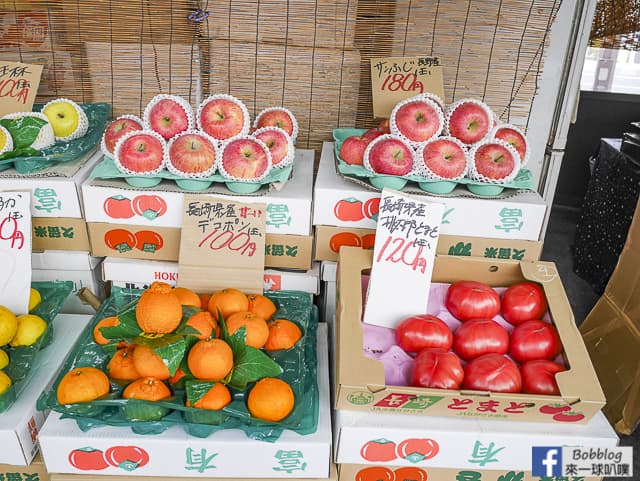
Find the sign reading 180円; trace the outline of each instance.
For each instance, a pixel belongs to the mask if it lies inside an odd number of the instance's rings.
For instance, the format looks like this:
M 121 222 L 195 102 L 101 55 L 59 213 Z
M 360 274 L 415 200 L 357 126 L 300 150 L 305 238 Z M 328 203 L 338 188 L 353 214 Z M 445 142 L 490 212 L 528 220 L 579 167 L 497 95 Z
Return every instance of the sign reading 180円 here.
M 210 197 L 184 195 L 183 225 L 180 244 L 179 265 L 179 285 L 200 292 L 209 292 L 228 287 L 234 287 L 249 293 L 262 293 L 265 245 L 265 224 L 266 204 L 249 204 Z
M 439 57 L 417 56 L 419 57 L 397 57 L 371 58 L 371 81 L 373 100 L 374 117 L 388 117 L 396 104 L 403 100 L 422 93 L 434 93 L 444 99 L 444 94 L 442 65 Z
M 374 246 L 373 261 L 367 295 L 367 299 L 363 322 L 370 324 L 393 328 L 404 318 L 413 315 L 426 313 L 435 253 L 439 235 L 439 230 L 444 208 L 443 204 L 429 202 L 385 188 L 382 193 Z

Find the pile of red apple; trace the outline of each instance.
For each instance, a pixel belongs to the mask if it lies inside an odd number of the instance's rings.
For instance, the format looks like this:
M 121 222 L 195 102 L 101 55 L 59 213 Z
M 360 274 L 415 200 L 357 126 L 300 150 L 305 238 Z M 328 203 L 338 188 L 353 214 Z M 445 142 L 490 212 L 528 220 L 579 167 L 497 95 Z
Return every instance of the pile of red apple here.
M 521 130 L 510 124 L 498 125 L 494 114 L 487 104 L 475 99 L 464 98 L 446 107 L 440 98 L 433 94 L 421 94 L 396 104 L 391 114 L 390 119 L 360 135 L 346 138 L 340 147 L 339 158 L 347 164 L 364 166 L 368 170 L 376 174 L 396 176 L 418 175 L 430 179 L 457 180 L 466 176 L 477 181 L 493 183 L 506 183 L 512 180 L 528 160 L 528 146 L 526 137 Z
M 395 349 L 402 349 L 411 363 L 408 373 L 408 381 L 412 386 L 455 390 L 463 389 L 507 393 L 558 395 L 559 391 L 555 378 L 556 373 L 565 370 L 565 366 L 557 362 L 562 349 L 561 341 L 553 325 L 543 319 L 548 307 L 543 289 L 536 283 L 522 282 L 509 287 L 500 295 L 490 286 L 474 281 L 461 281 L 450 285 L 446 293 L 445 304 L 447 311 L 461 323 L 455 330 L 440 318 L 428 314 L 412 316 L 401 321 L 395 329 Z M 501 324 L 495 320 L 499 315 L 506 323 Z M 385 356 L 371 356 L 384 360 Z M 402 358 L 396 353 L 390 357 Z
M 132 115 L 123 115 L 111 122 L 103 135 L 101 147 L 104 154 L 113 158 L 116 165 L 121 172 L 134 176 L 158 174 L 165 167 L 171 172 L 182 177 L 200 178 L 209 177 L 217 170 L 227 179 L 238 181 L 258 181 L 264 178 L 272 168 L 281 168 L 291 164 L 294 156 L 294 143 L 298 130 L 297 121 L 290 111 L 281 107 L 266 108 L 256 116 L 251 133 L 249 113 L 245 105 L 239 100 L 229 95 L 220 94 L 210 96 L 201 103 L 196 113 L 185 99 L 174 95 L 157 95 L 147 105 L 142 119 Z

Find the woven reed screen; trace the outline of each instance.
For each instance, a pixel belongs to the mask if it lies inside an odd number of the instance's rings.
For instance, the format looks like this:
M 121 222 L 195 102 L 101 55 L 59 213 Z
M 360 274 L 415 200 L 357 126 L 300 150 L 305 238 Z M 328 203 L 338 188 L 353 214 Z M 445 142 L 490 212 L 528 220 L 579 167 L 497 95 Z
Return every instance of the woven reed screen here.
M 206 1 L 184 0 L 0 0 L 0 58 L 46 64 L 38 100 L 43 101 L 58 96 L 68 96 L 81 101 L 106 101 L 113 104 L 114 114 L 141 113 L 147 100 L 157 93 L 172 93 L 186 97 L 195 105 L 199 98 L 215 93 L 231 93 L 244 101 L 253 115 L 266 106 L 283 105 L 293 110 L 300 123 L 299 146 L 319 149 L 322 140 L 331 140 L 331 129 L 340 126 L 373 126 L 370 86 L 369 59 L 374 56 L 437 55 L 443 60 L 447 103 L 466 96 L 483 98 L 501 118 L 526 128 L 543 64 L 549 29 L 562 0 L 385 0 L 216 0 Z
M 590 45 L 593 47 L 632 50 L 640 50 L 640 0 L 598 0 L 590 37 Z

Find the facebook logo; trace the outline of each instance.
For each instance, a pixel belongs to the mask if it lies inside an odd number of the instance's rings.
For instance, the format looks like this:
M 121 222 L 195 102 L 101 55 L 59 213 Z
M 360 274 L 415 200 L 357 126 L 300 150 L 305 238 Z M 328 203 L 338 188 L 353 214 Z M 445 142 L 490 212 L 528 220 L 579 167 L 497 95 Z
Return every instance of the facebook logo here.
M 532 447 L 532 474 L 536 477 L 541 477 L 562 476 L 562 447 Z

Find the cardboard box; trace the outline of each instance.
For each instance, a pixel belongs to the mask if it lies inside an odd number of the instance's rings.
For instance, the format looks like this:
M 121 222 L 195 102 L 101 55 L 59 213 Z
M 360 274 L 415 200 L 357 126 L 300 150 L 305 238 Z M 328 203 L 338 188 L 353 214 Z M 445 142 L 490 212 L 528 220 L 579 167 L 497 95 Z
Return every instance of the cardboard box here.
M 337 293 L 337 289 L 336 282 L 323 282 L 322 291 L 321 310 L 322 320 L 328 323 L 335 324 Z
M 440 230 L 441 234 L 456 236 L 494 238 L 539 241 L 547 205 L 537 192 L 519 192 L 504 198 L 491 199 L 475 197 L 466 190 L 459 188 L 457 197 L 439 197 L 424 195 L 425 200 L 445 204 L 445 211 Z M 380 193 L 366 188 L 341 177 L 336 173 L 333 143 L 324 142 L 314 190 L 314 206 L 313 225 L 320 225 L 375 229 Z
M 393 443 L 397 451 L 403 452 L 404 445 L 412 453 L 411 443 L 423 438 L 427 450 L 421 452 L 425 459 L 398 456 L 393 460 L 384 463 L 388 466 L 412 466 L 440 468 L 474 469 L 483 464 L 506 470 L 528 471 L 532 469 L 532 448 L 538 446 L 569 446 L 589 448 L 615 448 L 618 444 L 618 438 L 603 413 L 597 413 L 586 425 L 558 424 L 551 431 L 546 423 L 506 422 L 487 419 L 467 419 L 444 417 L 428 417 L 416 415 L 401 415 L 385 413 L 336 410 L 334 416 L 334 461 L 339 464 L 378 464 L 376 450 L 382 447 L 378 441 L 384 439 Z
M 86 156 L 73 162 L 55 165 L 28 175 L 19 174 L 15 169 L 10 169 L 0 172 L 0 191 L 21 190 L 28 190 L 32 191 L 31 208 L 32 216 L 36 218 L 83 218 L 82 201 L 80 186 L 87 178 L 101 154 L 94 151 Z
M 154 281 L 160 281 L 168 283 L 174 286 L 178 284 L 178 263 L 166 261 L 151 261 L 106 257 L 102 264 L 102 278 L 104 282 L 111 282 L 111 285 L 130 288 L 146 288 Z M 317 295 L 319 291 L 319 278 L 320 268 L 319 263 L 314 263 L 310 270 L 302 272 L 268 269 L 264 271 L 264 290 L 298 290 Z
M 498 259 L 529 260 L 539 260 L 542 251 L 543 243 L 538 241 L 519 240 L 494 238 L 466 237 L 447 235 L 440 235 L 437 247 L 437 254 L 444 255 L 479 257 Z M 315 235 L 314 260 L 321 261 L 337 261 L 339 249 L 344 245 L 349 245 L 372 250 L 375 239 L 375 229 L 365 229 L 319 225 L 315 227 Z
M 300 0 L 288 4 L 278 0 L 264 0 L 257 4 L 250 4 L 239 7 L 229 0 L 212 3 L 209 7 L 211 15 L 206 33 L 213 38 L 237 40 L 247 42 L 257 41 L 308 47 L 319 46 L 327 48 L 353 48 L 354 43 L 357 7 L 346 2 L 336 2 L 332 0 Z M 250 26 L 253 28 L 229 28 L 229 24 Z M 211 17 L 224 21 L 211 21 Z M 308 15 L 311 11 L 315 15 Z
M 32 269 L 32 281 L 71 281 L 75 284 L 73 290 L 63 304 L 60 310 L 61 313 L 94 315 L 96 311 L 92 306 L 84 303 L 77 295 L 81 289 L 86 288 L 90 290 L 94 295 L 100 299 L 104 299 L 104 287 L 101 279 L 99 261 L 93 269 L 82 270 L 36 269 Z
M 35 251 L 58 250 L 81 251 L 90 251 L 90 245 L 86 222 L 81 218 L 37 217 L 32 217 L 32 249 Z
M 497 287 L 504 287 L 527 279 L 542 284 L 547 300 L 551 317 L 561 340 L 568 370 L 555 374 L 561 396 L 494 393 L 430 389 L 407 386 L 385 386 L 383 363 L 366 357 L 363 352 L 362 311 L 362 273 L 372 266 L 372 252 L 346 247 L 341 250 L 338 270 L 337 349 L 336 409 L 444 416 L 477 417 L 555 423 L 568 422 L 585 423 L 599 411 L 605 403 L 605 398 L 577 327 L 557 270 L 553 263 L 526 261 L 521 262 L 447 256 L 436 256 L 432 278 L 433 282 L 449 283 L 462 280 L 475 280 Z M 548 408 L 549 404 L 560 404 L 562 408 Z M 568 415 L 567 406 L 572 414 Z
M 23 382 L 22 391 L 14 404 L 0 416 L 0 463 L 26 467 L 33 459 L 38 449 L 36 442 L 39 432 L 44 422 L 46 414 L 36 409 L 36 402 L 41 393 L 50 386 L 59 368 L 74 344 L 80 333 L 90 320 L 90 316 L 59 314 L 54 321 L 54 334 L 52 343 L 37 354 L 33 368 Z
M 219 430 L 207 438 L 190 437 L 181 426 L 174 425 L 159 436 L 136 435 L 127 427 L 116 427 L 106 426 L 84 432 L 78 428 L 74 420 L 61 418 L 60 413 L 51 413 L 40 434 L 39 441 L 47 469 L 51 473 L 127 475 L 120 467 L 108 467 L 102 470 L 81 471 L 70 464 L 69 455 L 76 449 L 89 447 L 103 451 L 115 445 L 136 446 L 146 451 L 149 456 L 149 463 L 136 469 L 135 474 L 141 476 L 216 477 L 239 478 L 251 477 L 292 478 L 329 478 L 331 451 L 331 412 L 329 387 L 327 332 L 323 324 L 318 329 L 318 367 L 319 413 L 317 431 L 304 437 L 286 429 L 277 441 L 273 443 L 249 439 L 243 431 L 238 429 Z
M 331 261 L 321 261 L 321 267 L 320 272 L 321 280 L 327 282 L 336 282 L 337 276 L 337 262 Z
M 628 233 L 627 240 L 603 295 L 581 325 L 580 330 L 607 398 L 607 404 L 603 410 L 618 432 L 631 435 L 640 422 L 640 318 L 638 314 L 640 310 L 640 200 Z
M 42 252 L 33 252 L 31 258 L 32 269 L 47 270 L 58 270 L 79 271 L 94 270 L 103 258 L 89 256 L 89 252 L 79 251 L 47 250 Z
M 392 466 L 380 466 L 375 470 L 371 470 L 372 466 L 347 464 L 338 465 L 338 481 L 379 481 L 383 479 L 394 479 L 398 481 L 414 481 L 422 479 L 433 481 L 530 481 L 598 481 L 603 478 L 587 477 L 559 477 L 541 478 L 532 476 L 531 470 L 517 471 L 502 469 L 487 469 L 479 467 L 472 469 L 432 468 L 418 468 L 398 473 L 399 469 Z M 393 477 L 394 470 L 396 471 Z
M 173 181 L 165 181 L 153 189 L 137 189 L 130 186 L 122 179 L 103 180 L 95 179 L 85 183 L 82 187 L 87 222 L 102 222 L 106 223 L 158 227 L 182 227 L 183 218 L 184 192 Z M 211 189 L 202 193 L 194 193 L 204 198 L 212 196 L 246 202 L 267 204 L 266 232 L 273 234 L 309 235 L 311 231 L 312 191 L 310 180 L 313 176 L 313 151 L 297 149 L 292 178 L 279 189 L 274 188 L 265 195 L 241 196 L 212 193 Z
M 173 261 L 178 261 L 181 229 L 176 228 L 136 226 L 101 223 L 87 223 L 92 255 L 102 257 L 116 257 L 134 259 Z M 313 236 L 308 236 L 266 234 L 265 255 L 265 267 L 298 269 L 307 270 L 311 268 L 312 260 Z
M 105 481 L 105 475 L 70 474 L 50 474 L 49 481 Z M 291 481 L 298 481 L 301 479 L 305 479 L 308 481 L 338 481 L 337 466 L 333 462 L 330 466 L 330 474 L 329 478 L 287 478 Z M 129 476 L 109 476 L 107 480 L 116 481 L 139 481 L 140 477 L 135 475 Z M 163 477 L 161 476 L 152 478 L 156 481 L 181 481 L 184 477 Z M 245 478 L 241 481 L 272 481 L 279 478 Z M 237 481 L 237 478 L 215 478 L 219 481 Z
M 28 466 L 4 464 L 0 464 L 0 479 L 9 481 L 10 480 L 50 481 L 50 479 L 41 456 L 39 452 Z

